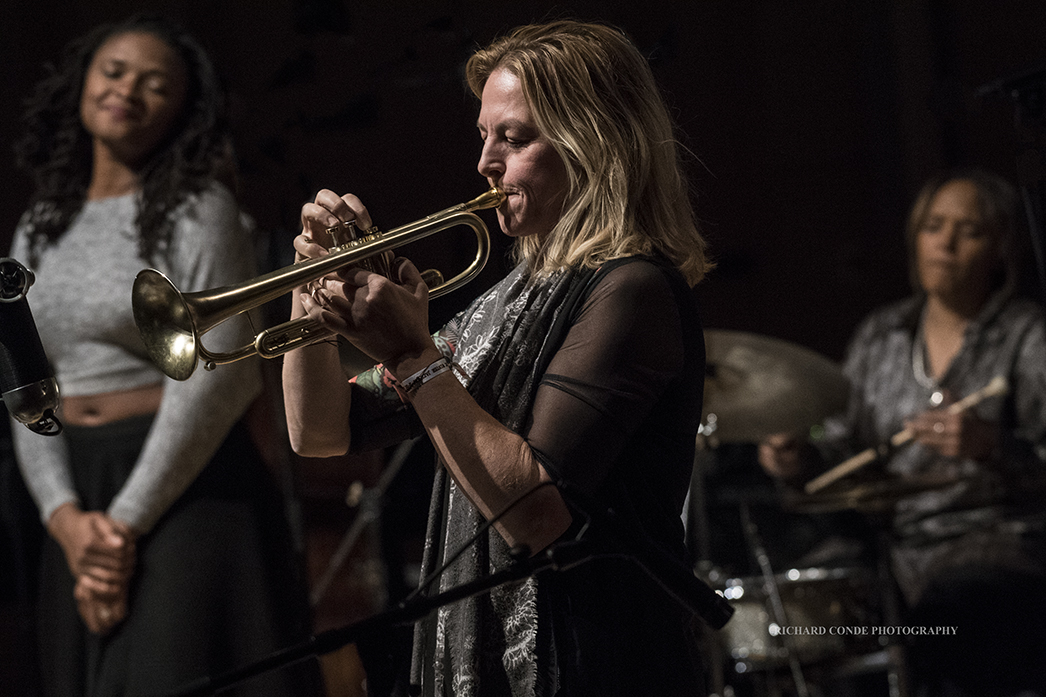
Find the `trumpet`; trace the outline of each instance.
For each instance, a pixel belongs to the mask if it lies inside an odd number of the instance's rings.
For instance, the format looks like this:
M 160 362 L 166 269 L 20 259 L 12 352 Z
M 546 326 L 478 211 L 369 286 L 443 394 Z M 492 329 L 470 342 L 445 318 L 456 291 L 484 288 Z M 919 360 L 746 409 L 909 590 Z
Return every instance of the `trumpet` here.
M 495 186 L 477 197 L 387 232 L 368 230 L 363 236 L 352 239 L 337 239 L 327 255 L 287 266 L 238 284 L 184 294 L 162 273 L 154 269 L 145 269 L 137 274 L 132 289 L 132 307 L 135 321 L 150 358 L 166 375 L 176 380 L 188 380 L 201 358 L 207 370 L 254 355 L 272 359 L 294 349 L 328 339 L 333 333 L 308 316 L 290 321 L 259 333 L 253 343 L 228 352 L 210 352 L 202 345 L 201 336 L 227 319 L 271 301 L 294 288 L 345 267 L 359 264 L 374 269 L 384 252 L 460 225 L 468 226 L 475 234 L 477 246 L 475 257 L 465 270 L 445 282 L 438 271 L 428 270 L 424 274 L 431 299 L 448 293 L 473 280 L 484 267 L 489 256 L 490 240 L 486 225 L 474 211 L 498 207 L 505 199 L 505 193 Z

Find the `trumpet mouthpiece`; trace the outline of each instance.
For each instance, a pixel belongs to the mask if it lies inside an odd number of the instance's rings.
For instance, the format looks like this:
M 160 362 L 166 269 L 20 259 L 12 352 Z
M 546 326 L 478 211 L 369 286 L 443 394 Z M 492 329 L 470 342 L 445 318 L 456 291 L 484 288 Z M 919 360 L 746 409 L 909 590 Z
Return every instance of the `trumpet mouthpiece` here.
M 501 205 L 507 197 L 504 191 L 498 187 L 491 187 L 491 188 L 465 205 L 465 210 L 472 211 L 493 208 Z

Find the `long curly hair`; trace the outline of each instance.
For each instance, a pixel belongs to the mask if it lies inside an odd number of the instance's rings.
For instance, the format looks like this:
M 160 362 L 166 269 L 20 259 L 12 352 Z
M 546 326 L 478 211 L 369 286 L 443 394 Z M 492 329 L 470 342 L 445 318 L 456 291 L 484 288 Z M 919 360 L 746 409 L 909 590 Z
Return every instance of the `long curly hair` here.
M 99 26 L 67 46 L 58 66 L 47 64 L 47 76 L 39 82 L 26 102 L 22 118 L 23 134 L 15 144 L 16 164 L 31 175 L 35 188 L 22 224 L 28 228 L 30 239 L 30 264 L 35 264 L 42 249 L 58 240 L 84 205 L 92 171 L 92 138 L 80 121 L 80 103 L 86 73 L 97 50 L 111 37 L 132 32 L 150 33 L 169 45 L 183 61 L 189 82 L 183 109 L 167 136 L 136 170 L 139 183 L 136 223 L 140 256 L 148 261 L 169 242 L 174 223 L 171 214 L 188 196 L 201 192 L 215 179 L 234 189 L 232 149 L 224 89 L 209 56 L 197 40 L 175 23 L 157 15 L 137 14 L 121 22 Z
M 564 20 L 521 27 L 474 54 L 466 64 L 466 78 L 471 89 L 480 99 L 488 78 L 500 68 L 518 77 L 524 97 L 539 129 L 547 137 L 564 162 L 570 182 L 567 203 L 560 220 L 544 243 L 526 236 L 517 241 L 516 255 L 529 261 L 532 270 L 540 274 L 571 266 L 595 267 L 612 258 L 636 254 L 660 253 L 677 266 L 692 286 L 712 267 L 692 209 L 674 125 L 647 60 L 621 30 L 607 25 Z

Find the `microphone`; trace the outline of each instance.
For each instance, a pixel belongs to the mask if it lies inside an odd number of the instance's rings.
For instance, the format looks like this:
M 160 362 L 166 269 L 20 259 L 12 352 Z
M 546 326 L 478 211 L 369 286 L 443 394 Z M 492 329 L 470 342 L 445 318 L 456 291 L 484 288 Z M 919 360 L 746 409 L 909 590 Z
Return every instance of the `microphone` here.
M 33 431 L 42 435 L 56 435 L 62 431 L 62 425 L 54 414 L 59 405 L 59 390 L 53 371 L 46 357 L 26 296 L 28 289 L 35 280 L 34 275 L 15 259 L 0 257 L 0 396 L 13 417 Z
M 591 532 L 608 552 L 622 555 L 635 563 L 676 601 L 700 617 L 714 629 L 722 629 L 736 611 L 725 598 L 700 579 L 683 563 L 660 549 L 640 527 L 626 523 L 616 511 L 594 504 L 589 497 L 575 486 L 560 480 L 556 484 L 568 501 L 589 516 Z

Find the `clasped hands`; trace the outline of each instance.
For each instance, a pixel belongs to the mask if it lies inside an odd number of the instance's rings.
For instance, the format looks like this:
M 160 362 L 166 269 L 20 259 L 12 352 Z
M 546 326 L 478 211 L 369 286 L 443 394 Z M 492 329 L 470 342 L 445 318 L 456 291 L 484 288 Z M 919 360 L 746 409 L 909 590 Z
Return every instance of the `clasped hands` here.
M 88 630 L 99 635 L 105 635 L 126 618 L 128 611 L 129 588 L 136 561 L 136 534 L 129 526 L 99 511 L 82 512 L 75 504 L 67 503 L 55 510 L 48 524 L 48 531 L 62 547 L 70 571 L 76 580 L 74 594 L 79 613 Z
M 307 288 L 299 289 L 299 300 L 308 316 L 346 338 L 364 353 L 392 370 L 399 357 L 419 354 L 432 344 L 428 324 L 428 289 L 416 267 L 407 259 L 400 257 L 391 262 L 393 280 L 356 266 L 341 269 L 309 284 Z M 351 194 L 340 196 L 326 189 L 318 193 L 314 202 L 305 204 L 301 212 L 302 232 L 293 242 L 298 257 L 313 258 L 326 255 L 332 243 L 327 229 L 354 220 L 360 229 L 369 229 L 372 224 L 371 216 L 358 198 Z

